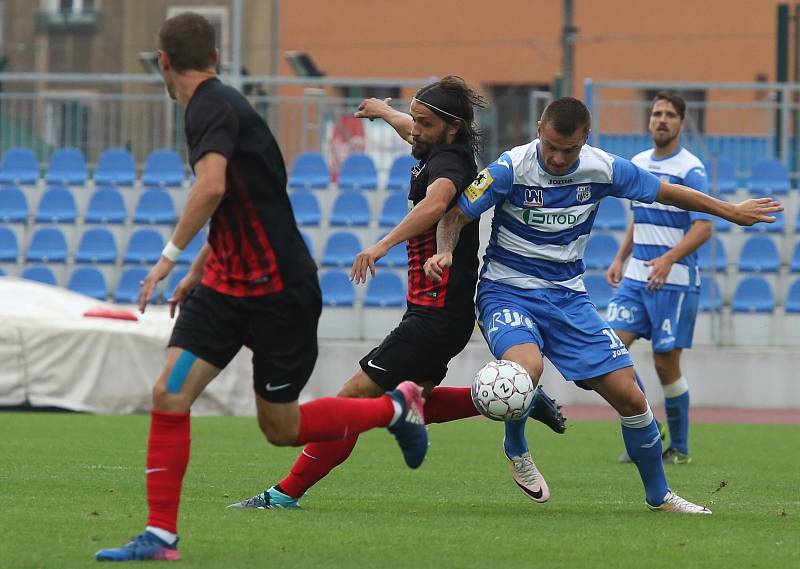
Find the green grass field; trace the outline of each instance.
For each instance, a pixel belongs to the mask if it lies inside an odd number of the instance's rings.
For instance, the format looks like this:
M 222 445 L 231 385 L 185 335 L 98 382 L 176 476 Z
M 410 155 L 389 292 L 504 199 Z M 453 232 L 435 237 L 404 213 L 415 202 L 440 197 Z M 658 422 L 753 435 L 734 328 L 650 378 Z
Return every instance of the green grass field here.
M 800 427 L 702 424 L 693 427 L 693 465 L 668 467 L 671 486 L 686 498 L 711 506 L 714 516 L 680 516 L 647 512 L 635 467 L 615 463 L 621 447 L 618 424 L 611 422 L 571 422 L 567 435 L 557 436 L 538 424 L 528 423 L 536 462 L 551 485 L 552 499 L 542 506 L 528 501 L 514 486 L 501 452 L 502 425 L 480 419 L 430 427 L 431 447 L 425 464 L 417 471 L 408 471 L 392 438 L 381 430 L 364 435 L 350 460 L 312 490 L 300 511 L 226 511 L 229 502 L 254 494 L 281 477 L 291 465 L 298 450 L 270 448 L 261 437 L 253 418 L 210 417 L 193 419 L 193 446 L 180 517 L 182 567 L 207 568 L 493 568 L 498 567 L 567 568 L 787 568 L 800 566 Z M 119 545 L 143 528 L 146 512 L 144 470 L 147 416 L 100 416 L 34 413 L 0 413 L 0 527 L 0 567 L 4 569 L 95 567 L 95 550 Z

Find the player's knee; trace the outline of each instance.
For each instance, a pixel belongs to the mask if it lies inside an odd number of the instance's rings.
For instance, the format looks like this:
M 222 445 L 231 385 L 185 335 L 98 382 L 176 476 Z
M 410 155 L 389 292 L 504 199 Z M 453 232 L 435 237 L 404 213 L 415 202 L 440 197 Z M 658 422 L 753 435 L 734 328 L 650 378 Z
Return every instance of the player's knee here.
M 679 371 L 677 371 L 675 364 L 671 361 L 664 358 L 654 358 L 654 366 L 657 374 L 662 384 L 669 383 L 672 378 L 680 375 Z
M 264 418 L 259 418 L 259 424 L 261 429 L 268 442 L 273 445 L 281 447 L 294 445 L 298 435 L 291 426 Z
M 153 408 L 159 411 L 176 413 L 185 412 L 189 410 L 190 405 L 186 398 L 181 396 L 181 394 L 174 394 L 170 392 L 164 382 L 160 381 L 154 385 L 151 393 L 152 397 L 152 402 Z
M 640 415 L 646 412 L 648 404 L 645 396 L 638 387 L 634 389 L 627 390 L 622 397 L 618 398 L 617 405 L 617 410 L 620 415 L 628 417 Z

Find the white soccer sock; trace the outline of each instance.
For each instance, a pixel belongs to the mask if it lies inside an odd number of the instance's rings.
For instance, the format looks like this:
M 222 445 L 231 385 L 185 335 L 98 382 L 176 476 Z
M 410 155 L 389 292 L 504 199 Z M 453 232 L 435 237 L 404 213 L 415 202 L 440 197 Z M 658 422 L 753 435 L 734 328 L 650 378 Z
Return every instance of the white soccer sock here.
M 684 376 L 682 376 L 675 382 L 667 385 L 663 385 L 663 391 L 666 398 L 670 399 L 678 397 L 689 391 L 689 387 L 688 382 Z
M 171 545 L 177 542 L 177 534 L 168 531 L 164 529 L 152 526 L 146 526 L 146 531 L 151 533 L 155 535 L 167 543 Z

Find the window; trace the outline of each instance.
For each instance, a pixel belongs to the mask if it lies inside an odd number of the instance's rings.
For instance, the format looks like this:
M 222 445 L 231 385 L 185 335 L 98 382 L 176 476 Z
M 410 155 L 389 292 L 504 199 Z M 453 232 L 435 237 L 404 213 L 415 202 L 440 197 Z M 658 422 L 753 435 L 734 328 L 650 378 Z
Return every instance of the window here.
M 59 13 L 78 14 L 82 13 L 93 12 L 95 8 L 95 0 L 43 0 L 44 8 L 47 11 L 55 13 Z
M 220 53 L 220 63 L 227 67 L 230 63 L 229 55 L 230 51 L 229 26 L 228 24 L 229 14 L 228 8 L 224 6 L 170 6 L 167 11 L 167 19 L 183 12 L 190 11 L 200 14 L 206 17 L 214 28 L 216 39 L 216 45 Z

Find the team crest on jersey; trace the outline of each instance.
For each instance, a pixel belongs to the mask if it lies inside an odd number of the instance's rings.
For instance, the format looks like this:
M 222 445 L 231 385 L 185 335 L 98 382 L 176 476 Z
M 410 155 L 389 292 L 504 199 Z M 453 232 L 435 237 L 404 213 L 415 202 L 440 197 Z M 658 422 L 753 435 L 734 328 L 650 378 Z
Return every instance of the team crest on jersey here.
M 486 190 L 492 183 L 493 179 L 488 169 L 483 169 L 478 175 L 471 185 L 464 192 L 469 201 L 474 203 L 476 201 L 484 194 Z
M 543 189 L 525 189 L 525 198 L 522 206 L 531 207 L 539 207 L 543 206 Z
M 591 185 L 581 185 L 576 188 L 576 198 L 579 203 L 587 202 L 591 197 Z

